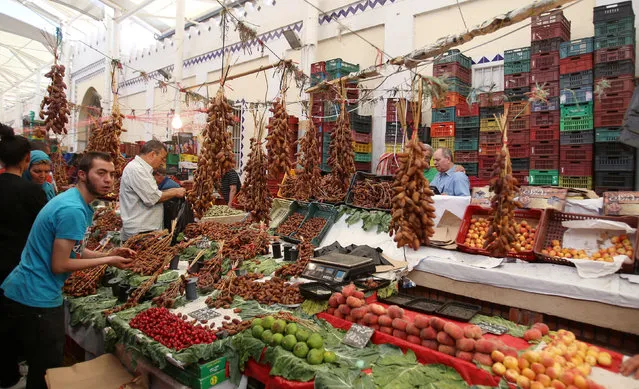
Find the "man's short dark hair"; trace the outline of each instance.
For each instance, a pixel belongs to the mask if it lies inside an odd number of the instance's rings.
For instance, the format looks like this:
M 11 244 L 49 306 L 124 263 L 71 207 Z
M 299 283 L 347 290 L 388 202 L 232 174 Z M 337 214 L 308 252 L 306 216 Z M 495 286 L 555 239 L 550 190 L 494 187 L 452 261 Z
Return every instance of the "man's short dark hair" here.
M 163 150 L 166 151 L 166 148 L 164 144 L 158 140 L 152 139 L 154 140 L 147 141 L 142 147 L 140 151 L 140 155 L 145 155 L 150 153 L 154 151 L 159 153 Z
M 155 169 L 154 168 L 153 174 L 155 175 L 159 175 L 166 176 L 167 174 L 167 172 L 165 168 L 163 167 L 159 167 Z
M 108 162 L 113 162 L 112 157 L 107 153 L 94 151 L 90 151 L 85 153 L 81 158 L 78 163 L 78 170 L 88 173 L 92 166 L 94 160 L 99 159 Z

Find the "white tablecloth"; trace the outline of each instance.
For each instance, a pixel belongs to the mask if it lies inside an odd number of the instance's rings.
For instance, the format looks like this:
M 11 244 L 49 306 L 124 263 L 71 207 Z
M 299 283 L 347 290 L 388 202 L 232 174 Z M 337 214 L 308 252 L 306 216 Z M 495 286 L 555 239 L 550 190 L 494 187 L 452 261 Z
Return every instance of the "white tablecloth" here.
M 375 230 L 367 232 L 362 229 L 362 221 L 349 226 L 345 223 L 345 217 L 335 223 L 322 241 L 322 246 L 331 244 L 336 241 L 345 246 L 352 244 L 367 245 L 381 248 L 385 255 L 393 259 L 407 261 L 409 270 L 415 269 L 461 281 L 480 283 L 535 293 L 560 296 L 591 301 L 596 301 L 622 307 L 639 308 L 639 284 L 632 283 L 616 274 L 596 279 L 585 279 L 578 276 L 576 269 L 572 267 L 542 263 L 530 263 L 526 262 L 506 263 L 491 269 L 483 269 L 472 264 L 486 257 L 428 247 L 422 247 L 416 251 L 409 249 L 398 249 L 391 236 L 383 233 L 377 234 Z M 462 219 L 469 197 L 434 196 L 437 218 L 447 209 Z M 566 211 L 584 213 L 589 209 L 594 215 L 599 200 L 573 200 Z

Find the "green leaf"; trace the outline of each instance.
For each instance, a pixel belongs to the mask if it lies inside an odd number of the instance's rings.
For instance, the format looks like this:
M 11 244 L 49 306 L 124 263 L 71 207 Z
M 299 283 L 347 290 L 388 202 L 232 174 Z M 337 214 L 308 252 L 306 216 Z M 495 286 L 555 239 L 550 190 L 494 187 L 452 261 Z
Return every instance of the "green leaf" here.
M 399 389 L 419 388 L 438 389 L 449 389 L 466 388 L 467 386 L 459 374 L 453 368 L 439 364 L 423 365 L 417 362 L 416 356 L 412 350 L 408 350 L 405 355 L 392 355 L 386 356 L 380 359 L 373 368 L 373 379 L 378 388 Z
M 331 369 L 327 371 L 318 372 L 315 378 L 314 387 L 316 389 L 368 389 L 374 387 L 374 384 L 371 376 L 356 369 L 349 370 L 349 369 L 340 368 L 338 369 Z
M 254 360 L 259 361 L 265 345 L 262 341 L 253 337 L 248 331 L 245 331 L 237 335 L 232 338 L 232 344 L 239 355 L 239 363 L 240 369 L 243 369 L 245 364 L 249 358 L 253 358 Z
M 478 314 L 473 317 L 473 318 L 470 322 L 474 324 L 481 322 L 485 322 L 491 324 L 503 326 L 508 329 L 508 334 L 515 337 L 523 338 L 524 332 L 528 330 L 530 327 L 522 325 L 519 325 L 506 319 L 502 318 L 498 316 L 489 316 Z
M 317 301 L 308 299 L 303 302 L 300 307 L 303 312 L 310 316 L 316 315 L 318 313 L 325 311 L 328 307 L 328 301 Z

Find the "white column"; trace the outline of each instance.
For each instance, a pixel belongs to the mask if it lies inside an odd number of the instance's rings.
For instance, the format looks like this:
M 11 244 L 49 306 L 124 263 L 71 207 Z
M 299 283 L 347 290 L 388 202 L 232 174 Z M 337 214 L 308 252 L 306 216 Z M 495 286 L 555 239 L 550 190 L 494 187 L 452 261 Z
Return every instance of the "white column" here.
M 175 43 L 176 50 L 173 74 L 176 87 L 175 110 L 175 115 L 179 117 L 181 110 L 181 94 L 178 89 L 183 77 L 184 40 L 185 12 L 185 0 L 176 0 Z M 168 136 L 170 141 L 173 130 L 174 129 L 170 128 Z
M 319 25 L 318 21 L 319 13 L 313 6 L 318 7 L 318 0 L 309 0 L 310 4 L 306 4 L 306 16 L 303 23 L 303 35 L 302 39 L 303 43 L 301 59 L 301 70 L 306 74 L 310 74 L 310 67 L 312 63 L 316 62 L 316 55 L 318 40 L 318 33 Z
M 4 95 L 0 95 L 0 122 L 5 122 L 5 108 Z
M 155 84 L 153 80 L 149 80 L 146 85 L 145 97 L 146 99 L 146 106 L 149 110 L 149 116 L 153 117 L 154 113 L 153 109 L 154 105 L 155 89 Z M 154 123 L 144 122 L 144 133 L 143 140 L 146 141 L 153 139 L 153 131 Z M 147 115 L 145 111 L 143 115 Z
M 399 56 L 414 49 L 413 39 L 414 31 L 414 17 L 412 13 L 387 13 L 385 23 L 385 37 L 383 50 L 392 57 Z M 373 172 L 375 171 L 379 158 L 385 151 L 386 109 L 386 98 L 381 101 L 376 103 L 373 109 L 373 120 L 372 139 L 373 137 L 372 168 Z M 411 80 L 412 76 L 412 72 L 404 72 L 389 77 L 380 87 L 380 90 L 371 98 L 375 98 L 386 94 L 385 90 L 395 86 L 402 85 Z M 394 71 L 394 68 L 387 71 Z
M 105 49 L 106 53 L 109 58 L 105 58 L 105 63 L 106 75 L 104 83 L 104 92 L 102 95 L 102 101 L 103 115 L 105 116 L 110 113 L 112 100 L 111 77 L 109 76 L 111 68 L 111 61 L 110 57 L 113 57 L 112 44 L 113 46 L 113 35 L 112 37 L 114 26 L 113 13 L 113 9 L 109 7 L 104 7 L 105 14 L 103 22 L 106 28 L 105 35 Z

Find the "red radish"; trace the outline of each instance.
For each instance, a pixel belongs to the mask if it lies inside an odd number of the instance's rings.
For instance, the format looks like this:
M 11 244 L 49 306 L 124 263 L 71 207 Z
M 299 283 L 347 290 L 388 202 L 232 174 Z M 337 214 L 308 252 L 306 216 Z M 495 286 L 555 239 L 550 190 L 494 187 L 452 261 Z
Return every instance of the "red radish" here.
M 421 329 L 426 328 L 430 326 L 430 319 L 427 317 L 423 315 L 416 315 L 414 320 L 414 324 L 417 328 Z
M 387 311 L 386 308 L 378 304 L 372 304 L 369 306 L 371 312 L 379 316 L 384 315 L 388 312 Z
M 437 317 L 431 317 L 430 320 L 430 326 L 434 328 L 436 331 L 440 331 L 444 329 L 443 328 L 446 322 L 442 319 Z
M 455 340 L 449 336 L 446 332 L 441 331 L 437 333 L 437 341 L 441 344 L 449 346 L 455 346 Z
M 392 305 L 388 307 L 388 314 L 391 318 L 395 319 L 396 318 L 402 318 L 404 314 L 404 310 L 401 308 L 395 305 Z
M 353 294 L 356 290 L 356 289 L 355 285 L 351 283 L 351 284 L 344 286 L 342 290 L 342 294 L 346 297 L 354 296 L 353 295 Z
M 365 297 L 365 296 L 364 292 L 356 290 L 353 294 L 352 296 L 359 299 L 364 299 Z
M 392 334 L 394 336 L 398 338 L 406 340 L 407 338 L 407 334 L 403 331 L 402 331 L 395 329 Z
M 329 299 L 329 306 L 333 308 L 337 308 L 339 305 L 338 300 L 337 302 L 337 297 L 334 293 Z
M 429 328 L 425 328 L 420 331 L 420 337 L 424 340 L 435 340 L 437 336 L 437 332 L 431 327 L 427 327 Z
M 366 313 L 363 318 L 365 323 L 370 324 L 368 325 L 373 325 L 378 323 L 378 316 L 372 313 Z
M 430 349 L 434 350 L 438 350 L 438 343 L 434 340 L 424 339 L 423 341 L 422 339 L 421 345 Z
M 475 342 L 474 339 L 461 338 L 463 339 L 457 339 L 456 344 L 457 348 L 462 351 L 469 352 L 475 351 L 474 350 L 475 346 Z
M 364 305 L 364 301 L 356 298 L 352 296 L 348 296 L 346 300 L 347 305 L 351 307 L 352 308 L 358 308 Z
M 473 356 L 473 354 L 469 352 L 458 350 L 456 353 L 456 357 L 460 359 L 464 360 L 468 362 L 472 362 Z
M 379 316 L 378 322 L 380 326 L 392 327 L 392 318 L 386 315 L 381 315 L 383 316 Z
M 335 311 L 335 308 L 331 307 L 329 307 L 326 312 L 331 315 L 333 315 Z
M 421 344 L 421 340 L 419 337 L 411 335 L 408 335 L 406 339 L 409 342 L 415 344 Z
M 400 331 L 405 331 L 408 323 L 404 320 L 399 318 L 396 318 L 392 320 L 392 327 Z
M 393 328 L 384 326 L 380 326 L 380 332 L 390 335 L 392 335 L 393 331 Z
M 455 356 L 456 352 L 456 351 L 455 347 L 440 344 L 438 347 L 438 351 L 448 355 Z
M 351 312 L 351 308 L 347 305 L 343 304 L 338 307 L 338 310 L 345 316 L 350 314 Z
M 419 337 L 420 333 L 421 330 L 412 323 L 408 323 L 405 330 L 409 335 L 411 335 Z
M 447 322 L 444 326 L 444 331 L 452 338 L 456 340 L 464 337 L 464 333 L 462 329 L 457 325 L 451 322 Z
M 540 330 L 543 336 L 547 335 L 549 331 L 549 327 L 544 323 L 540 322 L 533 324 L 532 328 Z
M 341 294 L 342 293 L 336 292 L 338 293 L 334 293 L 334 295 L 338 304 L 339 305 L 346 304 L 346 297 Z

